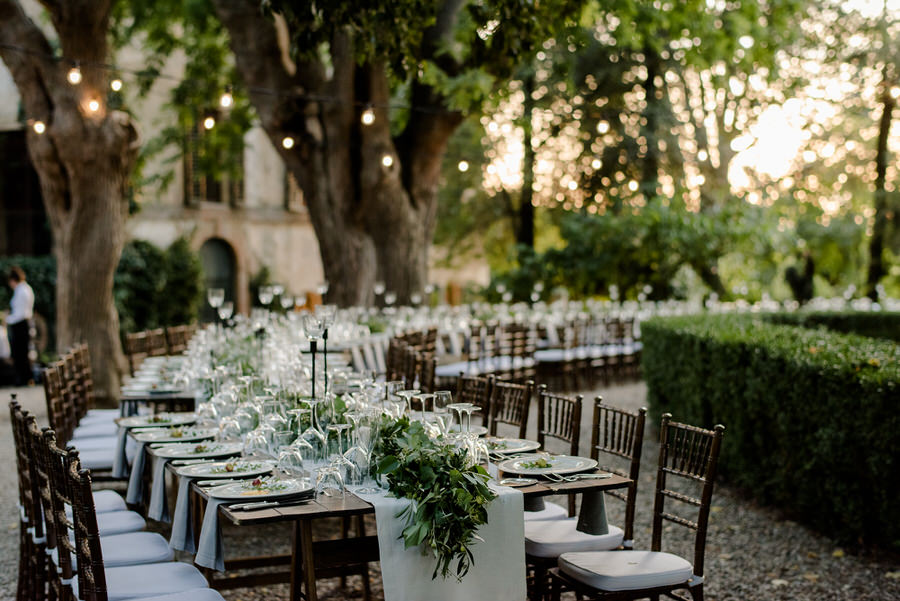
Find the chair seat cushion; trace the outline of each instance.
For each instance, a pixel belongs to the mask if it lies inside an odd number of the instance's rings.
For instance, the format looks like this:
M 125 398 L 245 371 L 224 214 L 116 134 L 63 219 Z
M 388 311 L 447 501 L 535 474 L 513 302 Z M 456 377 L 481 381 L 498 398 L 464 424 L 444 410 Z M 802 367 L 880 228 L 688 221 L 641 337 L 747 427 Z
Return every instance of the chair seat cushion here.
M 525 511 L 524 513 L 525 521 L 560 520 L 565 519 L 569 517 L 567 509 L 555 503 L 545 502 L 545 508 L 539 511 Z
M 102 418 L 110 420 L 113 420 L 121 416 L 121 412 L 120 409 L 91 409 L 86 412 L 85 418 Z
M 675 585 L 687 582 L 693 575 L 692 565 L 686 560 L 673 554 L 648 551 L 601 551 L 564 553 L 559 557 L 558 564 L 561 571 L 571 577 L 594 588 L 605 591 L 624 591 Z
M 114 453 L 115 449 L 100 448 L 102 449 L 91 449 L 83 450 L 79 449 L 79 456 L 83 468 L 96 471 L 103 471 L 112 469 Z
M 106 568 L 105 573 L 109 601 L 120 601 L 129 599 L 162 597 L 176 593 L 197 592 L 197 596 L 172 597 L 173 601 L 177 599 L 201 599 L 200 590 L 208 588 L 206 580 L 199 570 L 188 564 L 179 562 L 162 563 Z M 77 589 L 78 582 L 76 578 L 72 585 L 77 597 L 82 598 Z
M 141 531 L 146 527 L 146 522 L 138 513 L 131 511 L 113 511 L 97 514 L 98 529 L 101 536 L 108 536 L 118 534 Z
M 469 366 L 467 362 L 457 362 L 443 365 L 439 365 L 435 367 L 435 376 L 445 378 L 454 377 L 458 377 L 461 372 L 466 373 Z
M 99 436 L 115 436 L 117 432 L 117 425 L 113 421 L 81 425 L 77 426 L 73 431 L 72 435 L 72 439 L 85 438 L 91 438 Z
M 525 523 L 525 548 L 528 555 L 546 558 L 558 557 L 564 553 L 592 551 L 606 551 L 615 549 L 623 542 L 623 530 L 610 524 L 608 533 L 603 535 L 592 535 L 577 530 L 577 517 L 560 520 L 529 521 Z
M 129 533 L 101 537 L 101 549 L 105 567 L 117 567 L 173 561 L 174 553 L 165 538 L 158 533 L 148 532 L 133 532 Z M 58 548 L 54 548 L 51 552 L 54 563 L 58 564 L 57 559 Z M 77 568 L 77 560 L 73 557 L 73 567 Z
M 117 492 L 110 490 L 93 491 L 93 499 L 96 513 L 104 513 L 114 511 L 121 511 L 127 509 L 125 501 Z M 66 504 L 65 509 L 66 516 L 72 520 L 72 507 Z
M 203 589 L 187 591 L 159 596 L 149 597 L 143 598 L 142 601 L 225 601 L 219 592 L 212 589 Z
M 117 443 L 116 436 L 97 436 L 99 437 L 79 438 L 70 440 L 67 446 L 71 446 L 81 451 L 95 450 L 102 449 L 108 450 L 111 452 L 115 451 Z

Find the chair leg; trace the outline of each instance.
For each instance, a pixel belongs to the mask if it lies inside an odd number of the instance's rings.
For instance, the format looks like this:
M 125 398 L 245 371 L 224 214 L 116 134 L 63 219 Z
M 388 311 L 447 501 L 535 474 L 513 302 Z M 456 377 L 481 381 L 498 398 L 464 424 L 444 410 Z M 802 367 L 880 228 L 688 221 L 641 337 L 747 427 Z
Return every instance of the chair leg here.
M 694 601 L 704 601 L 703 583 L 698 585 L 698 586 L 690 588 L 689 590 Z

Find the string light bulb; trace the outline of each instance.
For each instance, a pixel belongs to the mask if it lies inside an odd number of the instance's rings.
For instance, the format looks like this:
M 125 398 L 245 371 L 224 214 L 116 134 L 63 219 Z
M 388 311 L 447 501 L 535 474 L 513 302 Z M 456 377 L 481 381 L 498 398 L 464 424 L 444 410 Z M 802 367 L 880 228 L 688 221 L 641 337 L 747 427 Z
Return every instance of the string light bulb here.
M 214 117 L 212 116 L 208 116 L 203 120 L 203 125 L 206 130 L 210 130 L 214 127 L 216 122 Z
M 233 104 L 234 101 L 230 86 L 228 86 L 225 91 L 220 98 L 220 106 L 223 108 L 230 108 Z
M 458 164 L 458 169 L 460 172 L 464 172 L 468 171 L 469 167 L 469 163 L 465 160 L 461 160 Z
M 110 87 L 113 91 L 117 92 L 121 91 L 121 90 L 123 86 L 123 82 L 122 80 L 118 78 L 114 78 L 110 83 Z
M 41 135 L 46 132 L 46 126 L 44 122 L 40 120 L 35 120 L 32 125 L 33 130 L 36 134 Z
M 67 79 L 70 84 L 75 85 L 80 84 L 83 78 L 81 71 L 77 64 L 68 71 L 67 75 Z
M 92 112 L 96 112 L 100 109 L 100 103 L 97 99 L 93 99 L 88 102 L 88 109 Z
M 900 98 L 900 87 L 896 86 L 893 86 L 890 90 L 890 96 L 894 99 L 896 99 Z
M 375 114 L 371 107 L 369 107 L 362 112 L 361 119 L 362 124 L 367 126 L 373 124 L 375 120 Z
M 381 162 L 384 167 L 389 168 L 393 165 L 393 157 L 389 154 L 385 154 L 382 158 Z
M 287 149 L 291 149 L 295 145 L 295 141 L 293 137 L 289 136 L 285 136 L 282 140 L 282 144 L 283 148 Z

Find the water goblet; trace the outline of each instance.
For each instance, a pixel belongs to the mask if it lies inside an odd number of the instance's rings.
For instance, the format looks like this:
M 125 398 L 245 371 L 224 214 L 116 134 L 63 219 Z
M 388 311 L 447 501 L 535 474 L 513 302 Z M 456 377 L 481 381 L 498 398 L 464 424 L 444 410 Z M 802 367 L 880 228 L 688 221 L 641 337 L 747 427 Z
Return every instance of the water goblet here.
M 278 452 L 276 465 L 276 469 L 287 477 L 301 478 L 305 474 L 302 451 L 299 447 L 292 444 L 283 448 Z
M 219 317 L 222 322 L 226 321 L 232 317 L 234 308 L 232 301 L 225 301 L 217 308 L 217 312 Z
M 344 482 L 339 469 L 330 465 L 319 468 L 316 480 L 316 494 L 331 497 L 339 497 L 343 498 L 345 490 Z
M 209 304 L 212 308 L 217 309 L 221 306 L 225 299 L 225 290 L 222 288 L 211 288 L 207 290 L 207 300 Z

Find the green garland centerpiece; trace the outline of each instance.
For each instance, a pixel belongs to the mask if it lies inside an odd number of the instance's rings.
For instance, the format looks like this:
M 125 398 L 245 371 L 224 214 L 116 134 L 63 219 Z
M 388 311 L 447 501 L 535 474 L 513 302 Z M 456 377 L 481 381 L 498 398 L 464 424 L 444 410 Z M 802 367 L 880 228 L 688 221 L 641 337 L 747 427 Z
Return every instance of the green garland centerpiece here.
M 470 569 L 473 559 L 471 547 L 477 540 L 482 540 L 476 533 L 479 526 L 487 523 L 487 505 L 497 496 L 487 485 L 490 477 L 482 466 L 468 464 L 466 450 L 429 437 L 422 424 L 405 417 L 398 420 L 382 419 L 380 441 L 375 451 L 377 472 L 386 478 L 390 492 L 396 497 L 409 499 L 411 503 L 396 516 L 407 520 L 402 535 L 406 548 L 421 547 L 423 552 L 436 558 L 437 562 L 432 578 L 436 578 L 439 572 L 444 579 L 451 575 L 451 563 L 455 562 L 455 577 L 460 581 Z

